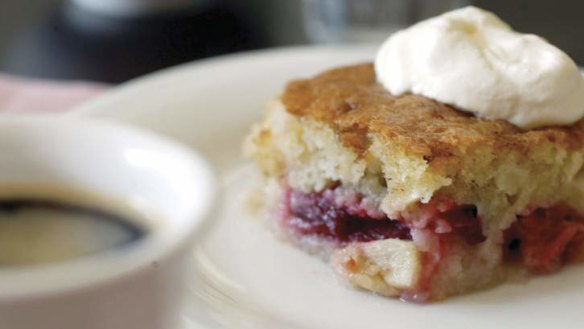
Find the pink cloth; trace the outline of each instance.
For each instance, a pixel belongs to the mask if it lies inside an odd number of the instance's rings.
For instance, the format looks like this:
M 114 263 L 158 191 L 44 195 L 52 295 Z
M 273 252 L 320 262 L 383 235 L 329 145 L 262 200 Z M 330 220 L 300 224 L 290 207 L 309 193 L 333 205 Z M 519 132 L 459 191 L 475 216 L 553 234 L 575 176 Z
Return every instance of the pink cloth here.
M 108 85 L 90 82 L 72 82 L 31 79 L 0 74 L 0 113 L 23 113 L 46 112 L 64 112 L 70 110 L 83 103 L 99 95 L 108 89 Z

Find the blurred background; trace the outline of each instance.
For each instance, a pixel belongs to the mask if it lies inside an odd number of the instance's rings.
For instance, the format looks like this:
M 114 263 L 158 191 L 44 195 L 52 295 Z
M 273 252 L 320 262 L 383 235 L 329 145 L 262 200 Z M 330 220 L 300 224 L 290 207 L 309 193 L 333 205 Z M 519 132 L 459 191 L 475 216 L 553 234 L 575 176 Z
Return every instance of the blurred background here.
M 577 0 L 294 0 L 0 0 L 0 72 L 31 77 L 59 79 L 81 79 L 117 83 L 165 67 L 184 62 L 248 50 L 307 44 L 378 43 L 395 30 L 450 9 L 471 4 L 493 11 L 520 31 L 539 34 L 566 51 L 577 63 L 584 64 L 584 45 L 579 39 L 584 23 L 580 13 L 584 2 Z

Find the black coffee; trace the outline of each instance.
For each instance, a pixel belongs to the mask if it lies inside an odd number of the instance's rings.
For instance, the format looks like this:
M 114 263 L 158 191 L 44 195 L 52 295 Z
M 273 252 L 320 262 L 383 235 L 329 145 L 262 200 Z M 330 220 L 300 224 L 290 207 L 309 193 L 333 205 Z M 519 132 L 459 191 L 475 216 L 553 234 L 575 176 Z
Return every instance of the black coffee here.
M 0 267 L 30 265 L 63 261 L 99 253 L 118 251 L 123 248 L 127 248 L 145 236 L 146 230 L 138 225 L 133 221 L 112 211 L 76 205 L 72 203 L 31 198 L 11 198 L 9 199 L 0 199 Z

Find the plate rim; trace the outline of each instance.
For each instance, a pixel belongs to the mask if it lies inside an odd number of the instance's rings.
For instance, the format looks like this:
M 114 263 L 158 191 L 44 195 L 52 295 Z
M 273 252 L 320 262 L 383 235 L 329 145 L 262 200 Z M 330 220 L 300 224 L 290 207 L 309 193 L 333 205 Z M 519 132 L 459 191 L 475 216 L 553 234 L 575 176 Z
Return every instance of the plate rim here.
M 103 116 L 103 108 L 109 102 L 115 101 L 119 97 L 124 97 L 124 94 L 147 85 L 161 83 L 167 79 L 172 79 L 182 73 L 194 71 L 207 68 L 218 65 L 226 65 L 232 63 L 260 60 L 262 58 L 268 58 L 282 56 L 298 56 L 323 54 L 329 52 L 338 52 L 340 56 L 344 54 L 365 54 L 373 51 L 378 48 L 378 44 L 366 43 L 357 43 L 353 44 L 306 45 L 300 45 L 277 47 L 239 52 L 186 62 L 148 73 L 134 78 L 114 86 L 102 94 L 79 105 L 70 111 L 61 114 L 65 116 Z M 105 112 L 106 118 L 109 113 Z

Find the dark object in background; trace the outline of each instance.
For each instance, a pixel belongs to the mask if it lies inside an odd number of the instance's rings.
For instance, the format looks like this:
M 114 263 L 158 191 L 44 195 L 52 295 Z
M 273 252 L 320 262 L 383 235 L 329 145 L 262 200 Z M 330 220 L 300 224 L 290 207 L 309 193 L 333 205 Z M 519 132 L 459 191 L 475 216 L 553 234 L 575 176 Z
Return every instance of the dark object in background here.
M 584 44 L 579 40 L 584 30 L 584 21 L 582 14 L 584 7 L 584 2 L 580 0 L 561 0 L 557 1 L 541 0 L 473 0 L 473 4 L 482 8 L 493 11 L 516 30 L 525 33 L 530 33 L 540 35 L 559 48 L 568 53 L 578 65 L 584 65 Z
M 211 3 L 154 15 L 131 17 L 114 17 L 97 14 L 74 5 L 68 4 L 62 6 L 44 22 L 21 37 L 8 50 L 1 65 L 3 71 L 14 74 L 37 77 L 59 79 L 84 79 L 116 83 L 166 67 L 196 59 L 244 50 L 255 49 L 264 45 L 257 35 L 236 12 L 219 3 Z

